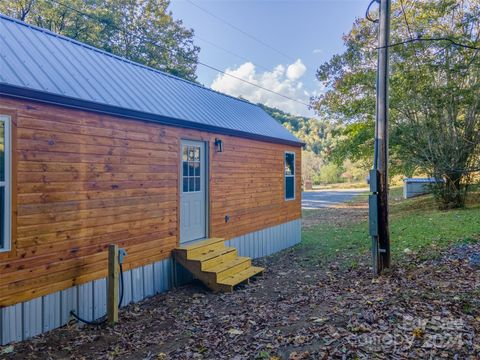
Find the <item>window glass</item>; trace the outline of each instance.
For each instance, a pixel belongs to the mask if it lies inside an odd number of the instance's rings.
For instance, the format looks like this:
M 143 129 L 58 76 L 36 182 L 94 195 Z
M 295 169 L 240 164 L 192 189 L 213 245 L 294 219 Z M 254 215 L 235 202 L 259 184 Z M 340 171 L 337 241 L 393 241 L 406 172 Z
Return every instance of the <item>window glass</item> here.
M 294 167 L 294 154 L 292 153 L 286 153 L 285 156 L 285 174 L 288 175 L 294 175 L 295 172 Z
M 182 192 L 196 192 L 201 191 L 201 164 L 200 160 L 201 158 L 200 147 L 196 146 L 190 146 L 184 145 L 182 152 L 182 178 Z
M 285 169 L 285 200 L 295 199 L 295 153 L 285 153 L 285 165 L 284 163 Z
M 193 191 L 200 191 L 200 177 L 196 177 L 194 178 L 195 180 L 195 190 Z
M 188 160 L 192 160 L 193 162 L 195 155 L 194 155 L 195 153 L 195 148 L 193 147 L 188 147 Z
M 10 171 L 9 164 L 10 152 L 10 141 L 9 137 L 10 133 L 9 122 L 9 117 L 0 115 L 0 251 L 6 251 L 10 250 Z
M 288 177 L 284 180 L 286 181 L 286 186 L 285 195 L 286 199 L 293 199 L 295 195 L 294 194 L 294 177 Z
M 1 216 L 0 227 L 0 250 L 4 248 L 5 248 L 5 236 L 4 215 L 5 195 L 5 189 L 4 187 L 0 187 L 0 212 Z
M 188 176 L 194 176 L 194 162 L 189 161 L 188 164 L 189 171 L 188 172 Z
M 4 121 L 0 121 L 0 181 L 5 181 L 5 123 Z
M 195 190 L 194 187 L 194 177 L 189 177 L 189 190 L 187 191 L 192 192 L 196 191 Z

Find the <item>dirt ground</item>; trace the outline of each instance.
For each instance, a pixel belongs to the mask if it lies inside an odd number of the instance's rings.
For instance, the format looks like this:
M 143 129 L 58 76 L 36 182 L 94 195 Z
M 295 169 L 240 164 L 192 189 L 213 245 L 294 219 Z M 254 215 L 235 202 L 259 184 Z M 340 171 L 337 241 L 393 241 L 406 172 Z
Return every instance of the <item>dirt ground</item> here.
M 301 359 L 320 359 L 339 358 L 352 359 L 375 358 L 394 359 L 443 358 L 480 359 L 480 244 L 455 246 L 436 259 L 421 261 L 413 256 L 377 279 L 372 279 L 368 254 L 358 254 L 358 262 L 351 268 L 339 267 L 335 261 L 326 267 L 304 259 L 304 255 L 295 249 L 290 249 L 258 262 L 267 269 L 264 275 L 228 294 L 214 295 L 197 282 L 151 298 L 123 309 L 120 314 L 120 323 L 114 327 L 80 327 L 74 324 L 39 336 L 29 341 L 0 349 L 0 358 L 17 359 L 61 358 L 82 359 Z M 327 217 L 341 225 L 344 217 L 365 218 L 366 210 L 350 208 L 333 210 L 327 209 L 317 221 Z M 313 214 L 304 225 L 311 226 L 315 220 Z

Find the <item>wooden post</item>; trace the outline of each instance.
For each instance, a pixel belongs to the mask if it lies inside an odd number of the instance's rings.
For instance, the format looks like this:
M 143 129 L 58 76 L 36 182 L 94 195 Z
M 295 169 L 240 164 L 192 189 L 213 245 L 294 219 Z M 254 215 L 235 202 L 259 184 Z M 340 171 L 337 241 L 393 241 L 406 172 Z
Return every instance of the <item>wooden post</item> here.
M 107 317 L 109 325 L 113 325 L 118 322 L 119 289 L 119 274 L 118 251 L 118 245 L 114 244 L 110 244 L 108 248 L 108 263 L 107 298 Z

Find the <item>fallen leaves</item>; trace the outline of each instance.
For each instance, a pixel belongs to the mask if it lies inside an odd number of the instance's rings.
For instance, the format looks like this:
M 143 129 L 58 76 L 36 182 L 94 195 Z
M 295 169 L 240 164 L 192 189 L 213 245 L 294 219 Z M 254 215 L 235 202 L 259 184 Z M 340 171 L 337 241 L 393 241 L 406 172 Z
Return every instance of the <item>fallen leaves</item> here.
M 242 359 L 287 360 L 344 358 L 348 359 L 433 358 L 480 358 L 480 269 L 470 261 L 480 253 L 480 243 L 450 249 L 437 259 L 421 261 L 414 257 L 396 267 L 387 275 L 371 279 L 371 272 L 367 264 L 358 261 L 358 266 L 346 269 L 335 264 L 325 268 L 307 262 L 293 249 L 265 260 L 266 275 L 248 286 L 241 287 L 232 294 L 214 295 L 198 284 L 192 284 L 146 300 L 122 310 L 119 324 L 114 327 L 68 327 L 56 330 L 15 346 L 0 348 L 3 357 L 20 359 L 37 358 L 93 358 L 98 359 L 125 358 L 166 360 L 171 359 Z
M 242 335 L 244 332 L 242 330 L 234 329 L 230 329 L 228 332 L 229 334 L 234 335 Z
M 412 333 L 413 337 L 418 338 L 422 338 L 424 336 L 424 332 L 423 329 L 419 328 L 415 328 Z
M 5 347 L 0 351 L 0 354 L 4 355 L 9 354 L 14 352 L 14 347 L 13 345 L 9 345 Z
M 310 353 L 307 351 L 299 353 L 298 353 L 294 351 L 289 355 L 288 360 L 298 360 L 307 359 L 310 357 Z

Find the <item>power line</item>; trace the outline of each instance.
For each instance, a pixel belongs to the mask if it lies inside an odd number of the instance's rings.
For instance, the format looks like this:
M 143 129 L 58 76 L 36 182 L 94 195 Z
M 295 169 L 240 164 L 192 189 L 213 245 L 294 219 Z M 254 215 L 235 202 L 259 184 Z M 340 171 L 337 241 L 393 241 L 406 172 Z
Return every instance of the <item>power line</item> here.
M 181 56 L 184 60 L 191 61 L 222 74 L 243 82 L 250 85 L 271 93 L 291 101 L 293 101 L 305 106 L 310 107 L 310 104 L 308 104 L 299 100 L 280 93 L 236 76 L 210 65 L 197 60 L 198 59 L 189 58 L 185 55 L 178 53 L 177 55 Z M 47 0 L 57 4 L 94 20 L 101 23 L 105 26 L 118 31 L 121 29 L 112 25 L 93 15 L 86 13 L 71 6 L 63 3 L 57 0 Z M 135 38 L 148 43 L 153 46 L 163 49 L 168 52 L 170 50 L 164 46 L 142 38 L 135 36 Z
M 374 23 L 378 23 L 379 20 L 378 19 L 374 19 L 370 17 L 370 9 L 374 2 L 380 3 L 379 2 L 379 0 L 371 0 L 368 6 L 367 7 L 365 15 L 365 18 L 370 21 Z
M 480 50 L 480 47 L 475 46 L 467 44 L 460 43 L 450 38 L 446 37 L 442 37 L 424 38 L 420 37 L 414 38 L 411 31 L 410 25 L 407 18 L 405 8 L 402 0 L 400 0 L 401 7 L 401 11 L 403 15 L 407 28 L 409 34 L 411 39 L 406 40 L 391 44 L 386 45 L 385 47 L 393 47 L 410 43 L 417 42 L 424 42 L 447 41 L 452 45 L 464 48 L 475 50 Z M 370 16 L 370 9 L 374 2 L 379 3 L 379 0 L 371 0 L 367 7 L 365 16 L 367 20 L 376 23 L 379 21 L 376 19 L 372 19 Z M 382 49 L 384 47 L 375 47 L 376 50 Z
M 282 51 L 276 48 L 265 42 L 253 35 L 247 32 L 235 25 L 222 18 L 206 9 L 200 6 L 191 0 L 185 0 L 192 5 L 211 16 L 221 22 L 232 28 L 237 31 L 250 38 L 264 46 L 272 50 L 286 58 L 292 61 L 296 61 L 297 60 Z
M 310 107 L 310 105 L 299 100 L 292 98 L 288 96 L 274 91 L 257 84 L 255 84 L 249 81 L 236 76 L 216 68 L 206 64 L 199 62 L 199 64 L 228 76 L 232 77 L 233 78 L 244 82 L 248 84 L 277 95 L 289 100 L 294 101 L 303 105 Z
M 415 42 L 431 42 L 442 41 L 446 41 L 452 44 L 452 45 L 464 48 L 475 50 L 480 50 L 480 47 L 478 47 L 471 45 L 459 43 L 451 39 L 446 37 L 430 38 L 422 38 L 418 37 L 420 38 L 415 38 L 387 45 L 387 46 L 384 47 L 393 47 L 410 43 Z M 378 47 L 375 49 L 380 49 L 383 47 Z
M 252 62 L 253 63 L 250 59 L 246 57 L 236 53 L 208 40 L 197 35 L 195 35 L 196 38 L 210 45 L 231 55 L 248 62 Z M 270 71 L 272 70 L 268 68 L 257 63 L 254 64 L 254 65 L 266 71 Z

